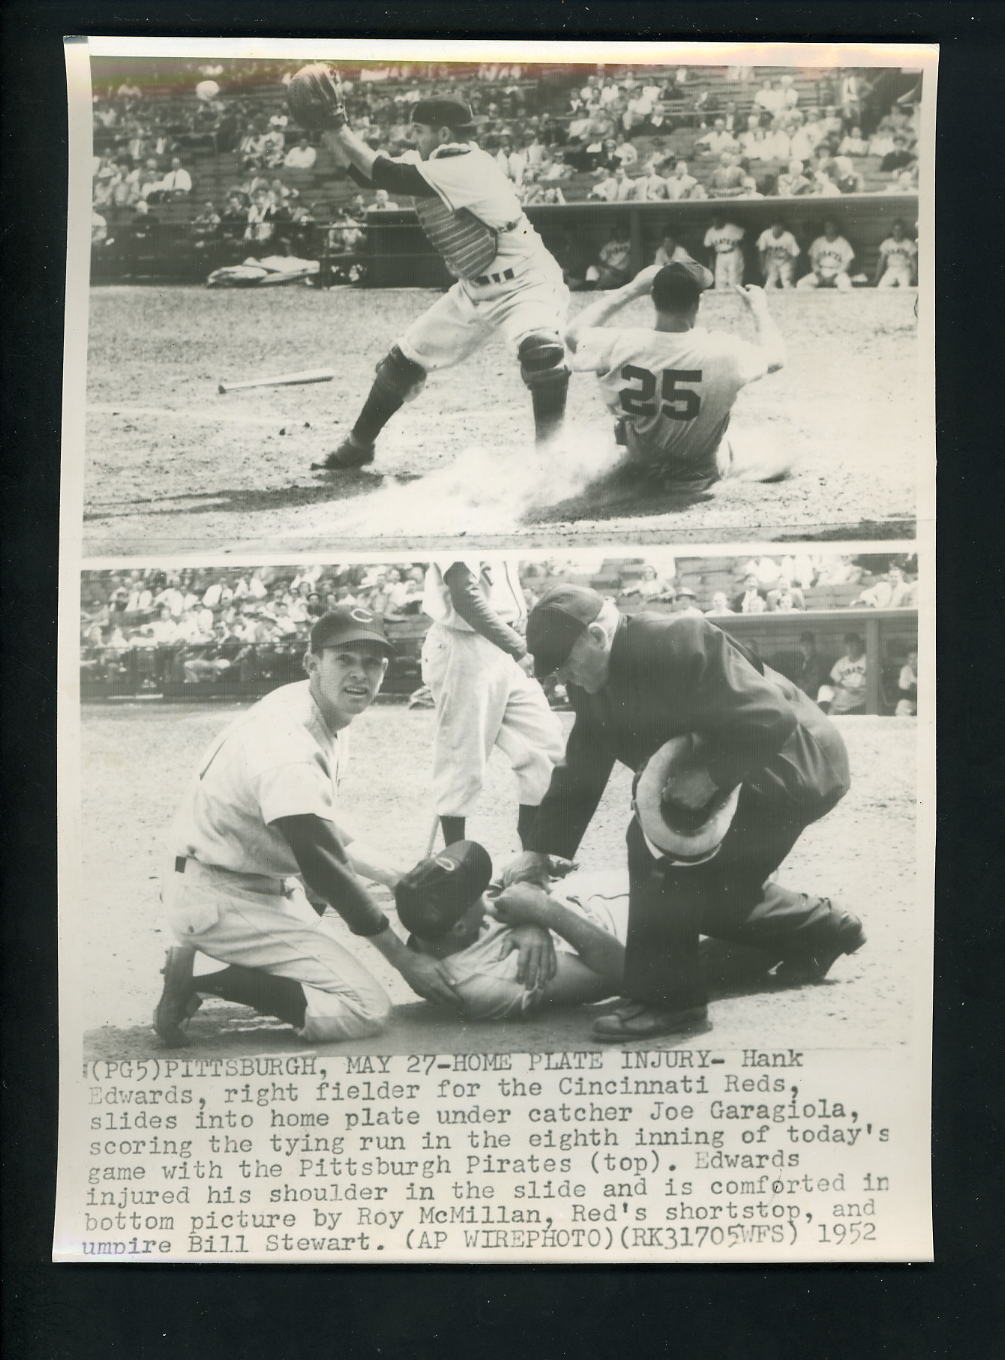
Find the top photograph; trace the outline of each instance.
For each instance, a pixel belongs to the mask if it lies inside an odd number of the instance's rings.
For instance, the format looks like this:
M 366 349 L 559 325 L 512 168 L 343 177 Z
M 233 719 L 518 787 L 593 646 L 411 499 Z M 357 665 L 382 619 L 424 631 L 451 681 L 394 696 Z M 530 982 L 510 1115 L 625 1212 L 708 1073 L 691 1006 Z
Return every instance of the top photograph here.
M 460 534 L 485 547 L 619 540 L 693 542 L 912 539 L 933 463 L 931 303 L 934 51 L 921 63 L 832 46 L 796 49 L 809 64 L 720 64 L 619 57 L 608 43 L 604 62 L 411 60 L 320 54 L 320 43 L 288 44 L 280 55 L 176 54 L 171 50 L 99 56 L 68 58 L 72 130 L 86 120 L 91 164 L 71 166 L 71 281 L 75 194 L 91 193 L 87 317 L 68 317 L 68 338 L 86 334 L 86 407 L 63 427 L 83 466 L 83 553 L 90 557 L 324 550 L 361 545 L 419 550 Z

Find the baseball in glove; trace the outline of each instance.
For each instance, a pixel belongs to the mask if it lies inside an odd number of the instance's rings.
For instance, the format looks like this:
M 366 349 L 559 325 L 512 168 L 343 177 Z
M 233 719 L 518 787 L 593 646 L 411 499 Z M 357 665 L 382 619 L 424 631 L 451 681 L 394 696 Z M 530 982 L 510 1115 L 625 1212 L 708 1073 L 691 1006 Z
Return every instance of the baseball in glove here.
M 338 71 L 322 62 L 302 67 L 290 80 L 287 89 L 287 103 L 291 117 L 302 128 L 313 131 L 338 130 L 348 125 L 348 118 Z

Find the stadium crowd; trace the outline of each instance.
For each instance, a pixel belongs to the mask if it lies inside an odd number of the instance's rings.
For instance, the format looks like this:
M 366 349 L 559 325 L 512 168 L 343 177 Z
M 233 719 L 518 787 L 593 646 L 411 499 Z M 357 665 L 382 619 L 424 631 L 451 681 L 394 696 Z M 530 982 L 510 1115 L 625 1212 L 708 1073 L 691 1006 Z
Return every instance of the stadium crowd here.
M 425 563 L 266 567 L 222 571 L 198 568 L 87 572 L 80 619 L 81 681 L 85 694 L 186 692 L 194 694 L 258 692 L 299 677 L 301 661 L 313 621 L 335 605 L 362 605 L 379 617 L 400 651 L 391 670 L 398 690 L 423 703 L 417 658 L 429 621 L 422 611 Z M 798 554 L 750 559 L 613 559 L 588 574 L 576 562 L 553 559 L 521 563 L 521 583 L 529 610 L 556 581 L 588 583 L 614 599 L 625 614 L 647 609 L 715 617 L 733 614 L 790 613 L 833 608 L 913 609 L 918 604 L 914 558 L 859 558 Z M 806 658 L 806 679 L 815 681 L 814 699 L 827 680 L 815 651 Z M 559 704 L 565 700 L 560 687 L 550 687 L 549 697 Z
M 397 156 L 411 150 L 410 109 L 419 98 L 450 94 L 472 107 L 478 143 L 495 158 L 527 206 L 583 201 L 617 203 L 804 198 L 836 199 L 851 192 L 917 192 L 920 82 L 899 70 L 840 70 L 809 74 L 743 67 L 630 70 L 559 68 L 532 76 L 520 66 L 485 66 L 452 71 L 443 66 L 352 69 L 347 100 L 354 127 L 374 150 Z M 135 77 L 97 82 L 93 102 L 94 136 L 92 241 L 95 251 L 121 263 L 144 249 L 159 226 L 169 226 L 216 261 L 264 253 L 346 255 L 347 264 L 335 274 L 353 282 L 361 276 L 368 213 L 399 206 L 378 194 L 359 195 L 326 155 L 317 137 L 290 125 L 281 90 L 291 71 L 275 62 L 234 66 L 182 63 L 141 85 Z

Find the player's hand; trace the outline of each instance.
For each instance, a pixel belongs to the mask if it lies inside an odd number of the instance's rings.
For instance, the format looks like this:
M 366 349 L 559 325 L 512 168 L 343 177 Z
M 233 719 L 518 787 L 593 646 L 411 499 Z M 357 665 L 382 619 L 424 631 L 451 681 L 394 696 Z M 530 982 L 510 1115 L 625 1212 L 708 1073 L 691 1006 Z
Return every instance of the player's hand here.
M 457 991 L 446 972 L 442 962 L 421 954 L 415 954 L 402 961 L 400 971 L 405 980 L 414 992 L 425 999 L 436 1004 L 456 1007 L 460 1001 Z
M 663 789 L 663 802 L 692 811 L 699 811 L 709 805 L 720 791 L 704 768 L 679 771 Z
M 529 992 L 541 988 L 554 977 L 557 966 L 554 944 L 550 932 L 538 925 L 529 923 L 516 926 L 511 930 L 508 941 L 508 952 L 518 951 L 517 979 Z
M 763 288 L 757 285 L 734 285 L 735 291 L 748 308 L 752 311 L 767 308 L 767 298 Z
M 528 851 L 518 855 L 507 864 L 500 874 L 500 881 L 503 888 L 522 882 L 535 883 L 542 886 L 551 878 L 563 877 L 579 866 L 576 862 L 554 855 Z
M 509 886 L 489 902 L 488 910 L 493 917 L 508 925 L 533 924 L 547 927 L 549 900 L 547 892 L 533 883 L 521 882 Z

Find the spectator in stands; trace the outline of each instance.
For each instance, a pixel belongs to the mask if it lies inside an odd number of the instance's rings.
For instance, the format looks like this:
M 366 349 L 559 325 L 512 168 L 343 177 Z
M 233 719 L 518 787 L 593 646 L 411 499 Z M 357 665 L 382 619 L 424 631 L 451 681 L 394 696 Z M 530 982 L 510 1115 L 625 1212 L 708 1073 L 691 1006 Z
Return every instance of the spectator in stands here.
M 804 631 L 799 638 L 799 648 L 800 660 L 792 676 L 792 680 L 803 692 L 816 701 L 827 676 L 826 664 L 817 651 L 815 635 L 812 631 Z
M 745 577 L 743 590 L 736 595 L 731 603 L 731 611 L 740 614 L 759 614 L 767 611 L 767 602 L 764 594 L 759 587 L 757 575 L 750 573 Z
M 751 174 L 745 174 L 742 180 L 740 191 L 737 197 L 745 199 L 759 199 L 765 196 L 760 190 L 756 180 Z
M 891 226 L 890 234 L 879 246 L 874 282 L 877 287 L 887 288 L 912 286 L 916 281 L 918 250 L 917 244 L 908 236 L 905 224 L 902 219 L 895 219 Z
M 808 254 L 811 270 L 800 279 L 797 285 L 799 289 L 834 288 L 842 291 L 850 291 L 852 286 L 849 272 L 855 257 L 853 248 L 840 232 L 836 220 L 826 219 L 823 234 L 815 239 L 809 249 Z
M 859 606 L 882 609 L 917 608 L 917 584 L 898 564 L 892 564 L 885 575 L 861 592 L 852 603 L 852 607 Z
M 860 75 L 854 71 L 845 71 L 840 77 L 838 92 L 838 101 L 842 116 L 846 124 L 852 127 L 853 135 L 862 114 L 863 97 L 865 92 L 865 83 Z M 850 154 L 866 154 L 865 152 L 847 153 Z
M 753 113 L 748 116 L 746 129 L 739 136 L 739 148 L 743 156 L 749 160 L 767 158 L 764 153 L 765 131 L 757 114 Z
M 915 716 L 917 712 L 917 663 L 918 655 L 916 649 L 909 652 L 899 673 L 897 686 L 898 698 L 895 709 L 895 716 L 903 717 L 908 716 Z
M 574 175 L 573 167 L 566 162 L 564 150 L 557 148 L 553 152 L 551 158 L 543 163 L 539 176 L 540 181 L 547 184 L 569 179 Z
M 776 588 L 767 593 L 767 606 L 769 612 L 792 612 L 805 610 L 805 601 L 802 591 L 792 587 L 789 581 L 781 578 Z
M 679 158 L 675 163 L 673 172 L 666 181 L 667 197 L 670 201 L 683 201 L 691 198 L 698 186 L 698 180 L 690 174 L 687 162 Z
M 283 160 L 284 168 L 305 171 L 313 170 L 317 157 L 317 149 L 312 146 L 307 135 L 301 135 L 296 144 L 287 151 Z
M 91 227 L 91 244 L 93 250 L 105 247 L 108 243 L 108 231 L 107 220 L 97 210 L 96 206 L 92 208 Z
M 786 98 L 777 81 L 773 79 L 766 79 L 754 97 L 754 104 L 756 108 L 769 115 L 775 115 L 780 112 L 786 102 Z
M 779 80 L 780 99 L 778 112 L 783 115 L 787 115 L 798 106 L 799 94 L 795 86 L 794 78 L 790 75 L 783 75 Z
M 140 198 L 149 202 L 157 202 L 162 186 L 162 176 L 155 157 L 148 157 L 138 170 L 136 178 Z
M 713 124 L 712 130 L 695 140 L 694 149 L 703 154 L 719 158 L 725 153 L 733 154 L 739 151 L 739 144 L 734 135 L 726 129 L 725 122 L 723 118 L 715 118 Z
M 744 273 L 744 259 L 742 245 L 745 235 L 745 229 L 727 220 L 724 214 L 716 212 L 702 242 L 708 252 L 714 278 L 714 287 L 718 290 L 729 289 L 742 284 Z
M 183 198 L 192 192 L 192 180 L 189 171 L 184 168 L 179 157 L 175 156 L 171 159 L 169 171 L 162 177 L 161 184 L 162 195 L 174 198 Z
M 367 209 L 368 212 L 375 211 L 395 211 L 400 209 L 398 203 L 390 199 L 388 190 L 379 188 L 375 190 L 374 201 Z
M 835 153 L 830 160 L 829 173 L 831 179 L 841 193 L 859 193 L 863 191 L 865 186 L 864 178 L 857 170 L 849 157 Z
M 826 105 L 823 111 L 823 115 L 819 121 L 820 132 L 825 140 L 832 136 L 840 138 L 844 131 L 844 124 L 835 105 Z
M 897 194 L 912 194 L 918 191 L 918 167 L 916 163 L 913 167 L 897 172 L 893 179 L 886 187 L 885 192 Z
M 795 264 L 801 250 L 794 237 L 780 218 L 775 218 L 769 227 L 762 232 L 756 242 L 765 288 L 789 289 L 794 285 Z
M 706 611 L 706 615 L 711 616 L 717 616 L 731 614 L 733 611 L 730 606 L 728 598 L 725 592 L 716 590 L 713 594 L 710 608 Z
M 862 157 L 868 154 L 868 142 L 863 138 L 860 126 L 856 124 L 851 127 L 850 132 L 843 137 L 839 145 L 839 153 L 844 156 L 853 157 Z
M 818 703 L 824 712 L 835 715 L 848 716 L 865 714 L 866 708 L 866 694 L 868 678 L 867 660 L 862 639 L 858 634 L 850 633 L 843 638 L 845 652 L 833 665 L 828 678 L 829 682 L 823 685 L 818 694 Z
M 915 154 L 908 146 L 907 138 L 901 134 L 893 135 L 891 150 L 883 156 L 879 169 L 883 174 L 901 170 L 914 164 L 917 158 Z
M 803 162 L 797 158 L 789 162 L 787 172 L 780 175 L 777 182 L 777 196 L 782 197 L 789 197 L 804 196 L 810 193 L 813 186 L 812 180 L 804 174 Z
M 613 153 L 617 163 L 627 170 L 635 166 L 638 161 L 638 151 L 629 138 L 625 137 L 617 144 Z
M 197 250 L 207 250 L 219 240 L 221 235 L 222 219 L 212 202 L 208 201 L 204 205 L 203 209 L 192 221 L 190 228 L 193 244 Z
M 822 144 L 816 149 L 810 171 L 812 183 L 810 193 L 815 196 L 837 197 L 841 191 L 836 179 L 837 172 L 834 166 L 831 150 L 826 144 Z
M 563 192 L 557 183 L 545 184 L 539 181 L 539 171 L 537 167 L 528 166 L 525 172 L 523 182 L 518 191 L 518 195 L 524 205 L 555 204 L 562 204 L 566 201 Z
M 618 166 L 611 174 L 603 177 L 591 190 L 588 196 L 591 200 L 606 202 L 626 202 L 632 199 L 634 191 L 634 184 L 623 167 Z
M 673 614 L 702 617 L 702 610 L 698 607 L 696 593 L 688 586 L 677 586 L 676 591 L 676 597 L 673 603 Z
M 735 154 L 723 151 L 720 156 L 718 165 L 710 177 L 709 190 L 711 198 L 737 197 L 742 190 L 744 177 L 744 172 Z
M 244 236 L 245 240 L 261 246 L 274 242 L 280 217 L 280 210 L 270 189 L 258 188 L 253 195 L 251 205 L 247 213 L 247 224 Z
M 787 163 L 791 158 L 791 140 L 782 123 L 780 116 L 776 116 L 767 129 L 763 133 L 759 148 L 759 158 L 765 161 L 769 160 Z
M 631 249 L 629 232 L 626 224 L 617 224 L 612 230 L 608 240 L 600 249 L 595 264 L 588 267 L 585 280 L 599 290 L 619 288 L 626 283 L 631 275 Z
M 803 115 L 797 111 L 794 117 L 794 125 L 789 133 L 790 145 L 790 159 L 799 161 L 801 165 L 810 160 L 817 145 L 815 126 L 811 129 Z
M 667 180 L 654 170 L 651 169 L 634 179 L 632 187 L 632 198 L 636 201 L 665 201 L 668 197 Z

